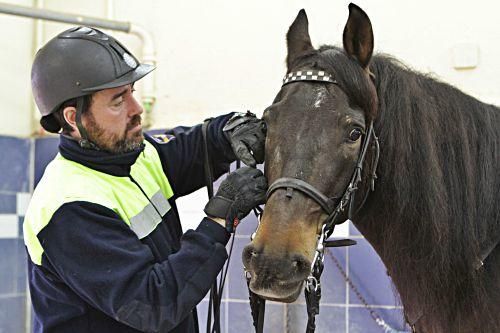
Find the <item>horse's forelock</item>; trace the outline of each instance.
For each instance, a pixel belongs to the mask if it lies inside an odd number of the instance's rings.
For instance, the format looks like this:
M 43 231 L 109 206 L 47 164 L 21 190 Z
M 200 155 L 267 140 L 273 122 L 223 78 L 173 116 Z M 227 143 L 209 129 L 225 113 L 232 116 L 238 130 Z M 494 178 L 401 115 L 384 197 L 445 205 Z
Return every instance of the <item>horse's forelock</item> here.
M 365 71 L 355 59 L 349 57 L 342 48 L 325 45 L 319 48 L 316 60 L 319 66 L 330 72 L 334 76 L 342 90 L 347 94 L 350 103 L 354 106 L 358 107 L 364 111 L 368 122 L 375 119 L 377 115 L 378 105 L 378 101 L 374 84 L 370 79 L 369 72 Z

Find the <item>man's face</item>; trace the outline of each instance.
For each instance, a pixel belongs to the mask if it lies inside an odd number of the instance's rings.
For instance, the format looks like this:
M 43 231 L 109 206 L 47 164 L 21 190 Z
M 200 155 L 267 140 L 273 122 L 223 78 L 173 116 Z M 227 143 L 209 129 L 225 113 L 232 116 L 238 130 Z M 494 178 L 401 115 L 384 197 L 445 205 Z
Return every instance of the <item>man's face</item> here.
M 82 116 L 82 121 L 88 133 L 89 139 L 96 144 L 102 149 L 117 154 L 131 151 L 140 147 L 143 141 L 143 137 L 140 114 L 144 111 L 133 95 L 134 90 L 132 84 L 120 87 L 102 90 L 93 94 L 92 101 L 89 111 Z

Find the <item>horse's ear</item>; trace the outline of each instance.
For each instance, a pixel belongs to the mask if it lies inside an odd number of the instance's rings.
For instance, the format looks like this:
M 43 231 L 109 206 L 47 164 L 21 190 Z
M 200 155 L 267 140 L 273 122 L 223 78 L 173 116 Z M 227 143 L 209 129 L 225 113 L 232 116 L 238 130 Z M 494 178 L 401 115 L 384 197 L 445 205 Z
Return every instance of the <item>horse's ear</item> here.
M 313 50 L 308 30 L 308 21 L 306 13 L 304 9 L 299 11 L 299 12 L 296 18 L 290 27 L 287 34 L 287 46 L 288 50 L 287 61 L 287 66 L 290 71 L 293 62 L 299 55 L 307 51 Z
M 351 2 L 349 5 L 349 17 L 343 32 L 343 45 L 345 50 L 349 55 L 357 60 L 363 68 L 367 69 L 370 60 L 373 52 L 374 42 L 372 26 L 369 17 L 361 8 Z

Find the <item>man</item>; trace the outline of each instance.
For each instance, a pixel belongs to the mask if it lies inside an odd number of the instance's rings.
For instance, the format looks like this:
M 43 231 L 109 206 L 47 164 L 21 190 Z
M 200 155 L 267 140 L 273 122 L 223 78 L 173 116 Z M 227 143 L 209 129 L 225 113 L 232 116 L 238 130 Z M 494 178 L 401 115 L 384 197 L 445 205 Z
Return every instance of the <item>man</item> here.
M 255 206 L 264 202 L 267 184 L 260 170 L 246 167 L 233 172 L 222 182 L 216 195 L 205 207 L 206 216 L 195 230 L 189 230 L 183 235 L 175 202 L 177 198 L 205 186 L 202 126 L 175 129 L 171 138 L 143 135 L 140 116 L 143 110 L 133 96 L 135 82 L 154 69 L 150 66 L 141 64 L 115 39 L 95 29 L 78 27 L 63 32 L 50 41 L 37 53 L 32 70 L 32 86 L 35 99 L 42 114 L 41 123 L 46 130 L 60 134 L 59 153 L 47 168 L 33 195 L 24 223 L 25 242 L 29 255 L 29 282 L 34 312 L 34 332 L 198 332 L 195 307 L 206 294 L 227 258 L 225 246 L 233 226 Z M 263 161 L 265 127 L 262 121 L 249 114 L 224 115 L 213 119 L 207 127 L 207 143 L 213 162 L 213 172 L 217 177 L 228 171 L 229 164 L 237 157 L 252 166 Z

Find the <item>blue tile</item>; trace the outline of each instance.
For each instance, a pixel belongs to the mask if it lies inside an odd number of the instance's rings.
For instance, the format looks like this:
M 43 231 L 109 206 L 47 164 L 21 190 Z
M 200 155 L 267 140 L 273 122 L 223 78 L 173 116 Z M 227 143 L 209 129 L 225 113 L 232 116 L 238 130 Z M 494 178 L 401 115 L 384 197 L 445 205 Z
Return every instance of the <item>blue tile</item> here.
M 253 325 L 253 320 L 251 314 L 250 306 L 248 303 L 234 302 L 229 302 L 228 305 L 229 333 L 251 333 L 255 332 Z M 284 323 L 284 304 L 267 302 L 266 305 L 266 309 L 264 319 L 264 332 L 285 332 Z
M 16 194 L 12 193 L 13 194 L 0 194 L 0 214 L 16 214 L 17 212 L 16 207 L 17 197 L 16 199 Z
M 364 239 L 359 239 L 357 245 L 349 248 L 349 276 L 353 283 L 359 290 L 361 294 L 370 305 L 386 305 L 393 306 L 398 304 L 394 289 L 390 279 L 386 273 L 386 269 L 379 257 L 368 242 Z M 361 302 L 356 296 L 352 289 L 350 292 L 350 303 L 357 304 L 361 304 Z
M 321 333 L 346 333 L 346 309 L 342 307 L 330 306 L 321 306 L 319 315 L 316 316 L 316 332 Z M 292 303 L 288 305 L 286 319 L 288 330 L 285 332 L 292 333 L 302 333 L 305 331 L 307 324 L 307 312 L 305 304 Z
M 382 332 L 385 330 L 378 325 L 370 315 L 369 311 L 365 308 L 349 308 L 349 333 L 377 333 Z M 405 324 L 404 318 L 400 309 L 385 309 L 375 308 L 374 311 L 392 328 L 397 331 L 405 331 L 409 332 L 411 330 Z
M 17 292 L 17 268 L 20 263 L 19 255 L 20 249 L 20 243 L 22 243 L 22 240 L 16 239 L 0 239 L 0 253 L 2 253 L 2 260 L 0 260 L 0 295 L 5 294 L 11 294 Z
M 2 157 L 0 160 L 0 191 L 17 192 L 29 192 L 29 174 L 30 146 L 31 142 L 30 139 L 21 139 L 10 137 L 0 136 L 0 151 L 2 151 Z
M 354 225 L 352 221 L 347 222 L 349 223 L 349 235 L 352 236 L 358 236 L 362 235 L 359 231 Z
M 200 327 L 200 332 L 205 332 L 207 318 L 208 304 L 208 300 L 204 300 L 198 304 L 196 308 L 197 310 L 199 329 Z
M 248 289 L 246 281 L 244 277 L 244 273 L 242 260 L 241 256 L 243 249 L 250 241 L 246 238 L 236 238 L 234 244 L 232 256 L 229 266 L 229 270 L 227 278 L 226 286 L 228 290 L 229 299 L 248 300 Z
M 17 254 L 16 277 L 15 275 L 16 283 L 16 292 L 19 293 L 25 294 L 27 290 L 27 254 L 23 239 L 19 239 L 17 246 L 18 249 Z
M 48 137 L 46 138 L 41 138 L 35 140 L 35 186 L 40 180 L 47 165 L 56 155 L 58 151 L 59 137 Z
M 15 296 L 11 297 L 4 297 L 0 298 L 0 332 L 25 332 L 25 327 L 26 313 L 25 308 L 26 300 L 26 296 Z
M 26 291 L 26 253 L 23 240 L 21 239 L 0 239 L 0 251 L 2 254 L 2 260 L 0 260 L 0 295 L 13 294 L 24 294 Z
M 254 333 L 253 323 L 250 306 L 248 302 L 244 303 L 228 302 L 228 317 L 230 318 L 229 325 L 229 332 L 248 333 Z M 265 325 L 268 318 L 266 315 L 264 319 L 264 323 Z M 278 332 L 283 330 L 273 331 L 274 332 Z M 265 328 L 263 332 L 266 332 Z M 269 313 L 266 314 L 269 315 Z
M 331 257 L 328 253 L 328 251 L 331 253 L 344 270 L 346 265 L 345 259 L 346 257 L 346 248 L 329 248 L 325 254 L 324 269 L 321 278 L 322 293 L 321 302 L 324 303 L 328 303 L 345 304 L 346 300 L 346 283 L 340 271 Z

